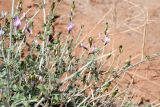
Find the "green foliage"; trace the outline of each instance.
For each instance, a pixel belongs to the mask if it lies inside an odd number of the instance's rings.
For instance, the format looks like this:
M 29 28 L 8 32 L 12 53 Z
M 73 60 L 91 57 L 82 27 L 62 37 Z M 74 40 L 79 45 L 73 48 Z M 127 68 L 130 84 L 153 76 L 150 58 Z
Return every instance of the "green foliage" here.
M 56 7 L 61 0 L 51 0 L 51 8 L 47 17 L 42 16 L 48 20 L 44 24 L 43 31 L 38 34 L 30 44 L 26 39 L 33 34 L 28 30 L 33 30 L 34 26 L 34 17 L 39 13 L 37 12 L 30 18 L 24 17 L 22 21 L 26 22 L 26 26 L 24 26 L 24 29 L 18 28 L 14 25 L 11 24 L 16 22 L 14 22 L 13 16 L 20 16 L 22 15 L 22 8 L 23 0 L 19 0 L 17 8 L 14 14 L 11 18 L 7 17 L 3 18 L 4 22 L 1 26 L 6 34 L 0 35 L 1 39 L 0 50 L 0 106 L 3 107 L 7 106 L 16 107 L 52 107 L 57 106 L 64 107 L 95 107 L 100 106 L 112 105 L 119 92 L 118 88 L 111 88 L 112 82 L 114 77 L 112 73 L 107 74 L 105 78 L 103 72 L 107 70 L 105 64 L 112 56 L 113 52 L 105 53 L 101 51 L 106 47 L 93 46 L 95 41 L 92 36 L 89 37 L 87 42 L 90 47 L 84 46 L 80 47 L 84 48 L 83 52 L 76 55 L 74 53 L 77 48 L 79 40 L 74 41 L 75 39 L 71 32 L 73 29 L 73 25 L 65 36 L 61 34 L 63 33 L 54 31 L 54 27 L 55 21 L 60 17 L 55 13 Z M 74 13 L 76 6 L 74 0 L 73 1 L 71 7 L 69 22 L 72 22 L 74 17 Z M 131 56 L 122 69 L 124 70 L 131 66 Z M 43 4 L 38 4 L 37 8 L 38 10 L 45 9 L 45 4 L 41 3 Z M 105 28 L 104 35 L 108 35 L 108 21 Z M 109 70 L 109 71 L 113 69 L 113 72 L 117 73 L 119 69 L 115 69 L 112 65 Z M 121 44 L 119 47 L 119 53 L 123 53 L 123 47 Z M 136 107 L 131 104 L 127 104 L 123 107 Z M 81 28 L 79 35 L 80 36 L 83 30 Z M 107 93 L 111 93 L 109 95 L 103 96 Z M 101 82 L 102 78 L 106 81 Z M 37 42 L 41 41 L 42 43 Z M 10 43 L 9 45 L 8 40 Z

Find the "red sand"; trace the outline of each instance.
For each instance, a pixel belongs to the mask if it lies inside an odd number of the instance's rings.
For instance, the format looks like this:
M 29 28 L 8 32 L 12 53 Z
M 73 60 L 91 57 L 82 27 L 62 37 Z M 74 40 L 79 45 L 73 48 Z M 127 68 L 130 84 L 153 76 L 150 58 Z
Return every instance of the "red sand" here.
M 74 20 L 75 25 L 75 29 L 72 33 L 76 36 L 79 30 L 81 25 L 84 23 L 85 27 L 82 39 L 85 35 L 92 36 L 96 38 L 98 37 L 98 34 L 103 32 L 105 23 L 106 21 L 109 22 L 109 28 L 111 40 L 110 44 L 108 45 L 107 50 L 118 48 L 119 45 L 123 45 L 124 51 L 120 57 L 120 64 L 118 65 L 123 65 L 124 61 L 131 55 L 136 58 L 133 62 L 139 61 L 141 57 L 141 53 L 145 24 L 146 23 L 145 16 L 147 16 L 146 34 L 145 43 L 145 55 L 149 55 L 160 51 L 160 0 L 76 0 L 76 10 Z M 135 80 L 128 91 L 129 95 L 126 95 L 124 100 L 130 100 L 136 103 L 142 104 L 143 103 L 151 103 L 156 104 L 160 103 L 160 57 L 154 60 L 149 62 L 147 62 L 127 72 L 134 77 L 131 79 L 127 73 L 120 78 L 119 85 L 123 91 L 133 78 Z M 58 7 L 58 14 L 60 14 L 60 18 L 57 22 L 56 31 L 63 31 L 64 35 L 68 18 L 68 14 L 70 10 L 69 4 L 70 5 L 72 0 L 62 0 Z M 35 23 L 36 27 L 35 27 L 34 31 L 37 32 L 41 29 L 42 23 L 43 22 L 42 11 L 41 11 L 36 18 Z M 11 0 L 3 0 L 5 1 L 4 5 L 5 11 L 9 11 L 11 4 Z M 26 11 L 28 5 L 33 5 L 33 0 L 25 0 L 24 6 Z M 33 10 L 31 12 L 33 15 Z M 35 0 L 38 2 L 39 0 Z

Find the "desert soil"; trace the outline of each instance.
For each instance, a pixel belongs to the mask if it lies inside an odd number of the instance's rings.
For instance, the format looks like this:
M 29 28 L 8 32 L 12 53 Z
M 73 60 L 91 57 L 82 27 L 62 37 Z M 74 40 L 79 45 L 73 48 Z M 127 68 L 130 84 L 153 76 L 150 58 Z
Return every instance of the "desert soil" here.
M 82 36 L 92 36 L 98 38 L 100 33 L 103 33 L 104 29 L 105 22 L 109 22 L 109 34 L 111 41 L 107 46 L 106 51 L 118 48 L 121 44 L 124 49 L 119 59 L 119 66 L 123 65 L 125 60 L 127 60 L 131 55 L 133 59 L 132 64 L 140 60 L 142 55 L 143 37 L 145 34 L 145 38 L 144 55 L 150 55 L 156 53 L 160 51 L 160 0 L 76 0 L 76 8 L 74 20 L 75 26 L 74 31 L 72 32 L 75 37 L 80 29 L 81 25 L 85 25 L 84 31 Z M 118 80 L 121 91 L 125 90 L 126 87 L 131 87 L 127 90 L 127 94 L 124 97 L 124 101 L 128 100 L 138 104 L 147 104 L 145 103 L 160 104 L 160 57 L 158 57 L 153 60 L 144 63 L 139 66 L 134 67 L 134 69 L 128 71 L 122 75 Z M 66 33 L 66 28 L 70 9 L 70 5 L 72 0 L 62 0 L 58 6 L 57 10 L 60 17 L 57 22 L 56 27 L 56 31 L 63 31 L 64 36 Z M 41 11 L 36 18 L 35 23 L 36 27 L 34 29 L 35 34 L 30 37 L 34 37 L 39 30 L 41 30 L 43 19 Z M 26 11 L 28 6 L 29 6 L 36 2 L 41 0 L 24 0 L 24 5 Z M 9 12 L 11 5 L 11 0 L 5 0 L 4 6 L 4 10 Z M 33 14 L 33 8 L 31 13 L 28 16 Z M 0 2 L 0 9 L 2 9 L 2 6 Z

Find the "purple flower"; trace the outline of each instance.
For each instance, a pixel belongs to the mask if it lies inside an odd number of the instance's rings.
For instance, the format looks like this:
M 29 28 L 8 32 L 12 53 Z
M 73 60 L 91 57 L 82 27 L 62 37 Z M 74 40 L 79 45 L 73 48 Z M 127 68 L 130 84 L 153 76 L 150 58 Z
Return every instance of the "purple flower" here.
M 86 44 L 82 43 L 81 42 L 80 47 L 85 49 L 88 50 L 88 46 L 87 48 Z
M 1 37 L 4 33 L 3 29 L 1 27 L 0 29 L 0 35 Z
M 107 45 L 110 41 L 110 39 L 108 35 L 106 35 L 104 39 L 104 44 Z
M 14 25 L 18 30 L 21 25 L 21 21 L 18 16 L 15 16 L 14 21 Z
M 74 26 L 75 25 L 71 22 L 70 21 L 67 27 L 68 32 L 70 33 L 72 30 Z
M 99 38 L 104 42 L 105 45 L 107 45 L 110 42 L 110 38 L 109 38 L 108 34 L 106 34 L 104 38 L 101 37 L 101 33 L 99 34 Z M 108 32 L 107 32 L 108 33 Z
M 90 51 L 89 54 L 94 54 L 97 50 L 98 49 L 94 46 L 93 46 Z

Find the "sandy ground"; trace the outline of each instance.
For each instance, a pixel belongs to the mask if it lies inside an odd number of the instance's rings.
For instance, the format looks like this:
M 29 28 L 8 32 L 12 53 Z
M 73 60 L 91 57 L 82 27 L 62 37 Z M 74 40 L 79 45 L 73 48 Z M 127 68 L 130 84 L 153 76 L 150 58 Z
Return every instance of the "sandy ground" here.
M 133 63 L 139 61 L 141 57 L 143 42 L 143 37 L 146 33 L 145 41 L 144 54 L 146 55 L 150 55 L 160 51 L 160 0 L 76 0 L 76 8 L 74 20 L 75 25 L 75 29 L 72 33 L 76 36 L 82 24 L 85 26 L 82 38 L 86 36 L 93 36 L 94 38 L 98 38 L 98 35 L 104 31 L 104 27 L 106 20 L 109 24 L 109 35 L 111 39 L 110 43 L 107 47 L 106 51 L 120 47 L 118 46 L 123 44 L 124 50 L 122 54 L 119 59 L 119 66 L 123 65 L 125 60 L 131 55 L 133 59 L 134 57 Z M 151 103 L 154 104 L 160 104 L 160 57 L 150 61 L 142 64 L 129 71 L 123 75 L 118 79 L 119 83 L 119 87 L 120 87 L 122 91 L 129 85 L 130 88 L 126 91 L 129 93 L 124 96 L 124 101 L 129 100 L 133 101 L 134 103 L 141 104 Z M 57 22 L 56 31 L 63 31 L 64 36 L 66 33 L 66 27 L 68 19 L 68 16 L 70 9 L 71 0 L 62 0 L 58 6 L 57 12 L 60 16 Z M 33 31 L 38 32 L 41 28 L 43 19 L 41 11 L 35 21 L 36 27 Z M 5 0 L 4 7 L 5 11 L 9 11 L 11 0 Z M 26 10 L 28 5 L 30 5 L 38 1 L 32 0 L 25 0 L 24 6 Z M 100 43 L 95 43 L 98 44 Z

